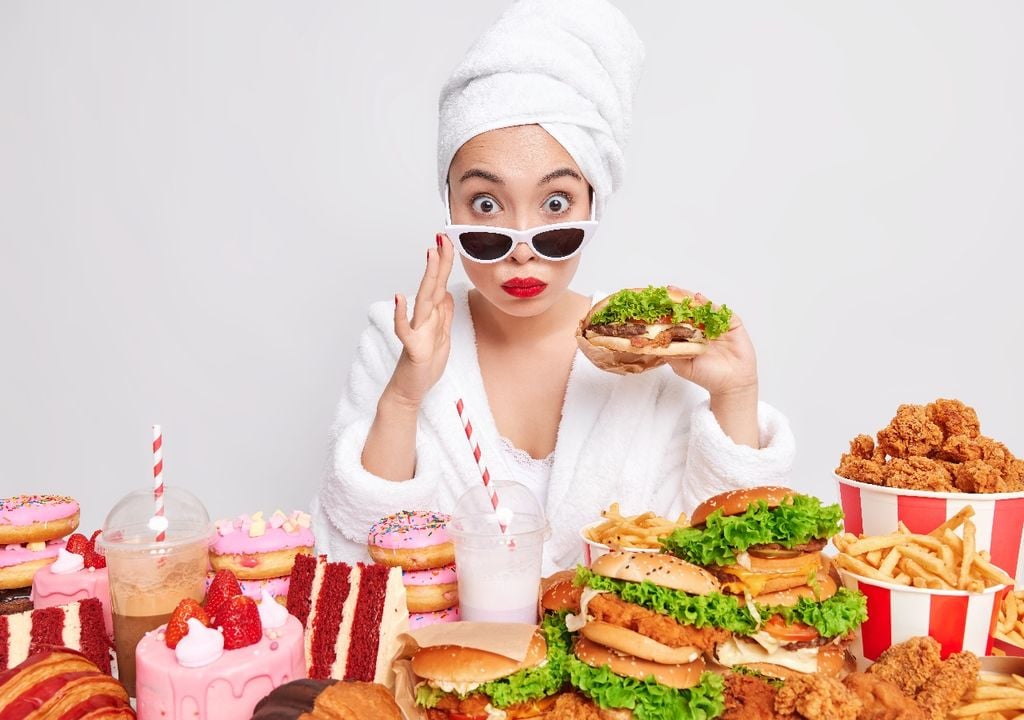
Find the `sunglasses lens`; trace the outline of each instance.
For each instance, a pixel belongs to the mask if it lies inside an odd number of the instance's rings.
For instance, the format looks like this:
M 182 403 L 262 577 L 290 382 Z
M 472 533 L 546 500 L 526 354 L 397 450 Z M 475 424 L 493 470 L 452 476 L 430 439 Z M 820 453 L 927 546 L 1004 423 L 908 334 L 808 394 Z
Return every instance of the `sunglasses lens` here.
M 533 238 L 533 244 L 538 252 L 548 258 L 559 259 L 570 256 L 580 248 L 584 239 L 584 230 L 577 228 L 561 228 L 540 233 Z
M 465 252 L 470 256 L 478 260 L 495 260 L 505 255 L 512 247 L 512 239 L 508 236 L 497 233 L 487 232 L 464 232 L 459 235 L 459 240 Z

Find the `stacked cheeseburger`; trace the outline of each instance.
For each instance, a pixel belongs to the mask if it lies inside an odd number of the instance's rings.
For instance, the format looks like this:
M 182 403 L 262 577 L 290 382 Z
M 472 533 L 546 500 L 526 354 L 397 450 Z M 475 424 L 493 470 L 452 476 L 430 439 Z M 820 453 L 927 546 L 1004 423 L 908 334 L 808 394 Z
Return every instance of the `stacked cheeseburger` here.
M 625 709 L 622 718 L 714 718 L 724 710 L 722 676 L 705 671 L 704 654 L 729 638 L 742 619 L 734 600 L 722 594 L 716 577 L 700 568 L 670 555 L 622 552 L 599 557 L 589 569 L 578 567 L 576 583 L 583 586 L 579 614 L 566 615 L 566 629 L 579 633 L 568 664 L 571 685 L 603 709 Z
M 837 672 L 846 662 L 845 648 L 866 616 L 866 603 L 861 593 L 838 587 L 821 552 L 830 537 L 841 531 L 842 512 L 838 505 L 823 506 L 819 500 L 783 487 L 759 487 L 728 492 L 709 499 L 694 511 L 689 528 L 677 530 L 663 542 L 668 551 L 679 558 L 703 567 L 717 577 L 722 589 L 745 611 L 748 621 L 733 624 L 733 636 L 716 642 L 712 657 L 726 667 L 743 666 L 770 676 L 785 677 L 794 673 Z

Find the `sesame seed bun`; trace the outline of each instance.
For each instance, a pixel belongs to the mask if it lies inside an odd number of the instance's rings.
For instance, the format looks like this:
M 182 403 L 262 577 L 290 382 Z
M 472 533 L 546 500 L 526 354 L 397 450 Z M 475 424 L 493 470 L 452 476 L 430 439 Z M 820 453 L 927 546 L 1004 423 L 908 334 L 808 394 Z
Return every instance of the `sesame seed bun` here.
M 547 651 L 546 643 L 538 631 L 533 637 L 525 659 L 521 663 L 498 654 L 456 645 L 444 645 L 421 648 L 413 656 L 411 662 L 413 671 L 419 678 L 457 683 L 482 683 L 503 678 L 525 668 L 535 667 L 546 659 Z
M 633 582 L 649 581 L 660 586 L 696 595 L 705 595 L 719 590 L 720 586 L 718 581 L 712 574 L 697 566 L 668 554 L 654 553 L 612 552 L 598 558 L 592 563 L 591 571 L 599 575 L 615 579 Z
M 743 514 L 753 502 L 763 501 L 770 507 L 777 507 L 787 498 L 800 494 L 792 489 L 779 486 L 760 486 L 729 491 L 712 497 L 699 505 L 694 511 L 691 517 L 691 525 L 696 526 L 704 524 L 709 516 L 717 510 L 722 509 L 725 516 L 729 516 Z

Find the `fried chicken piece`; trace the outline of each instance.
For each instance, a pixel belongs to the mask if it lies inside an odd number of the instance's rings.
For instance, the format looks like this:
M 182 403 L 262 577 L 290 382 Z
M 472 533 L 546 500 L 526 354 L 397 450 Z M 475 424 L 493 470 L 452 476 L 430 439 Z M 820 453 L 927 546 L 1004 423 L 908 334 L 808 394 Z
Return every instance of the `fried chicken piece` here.
M 955 473 L 956 487 L 963 492 L 974 493 L 990 493 L 1007 491 L 1007 484 L 1004 480 L 1003 475 L 999 470 L 987 464 L 982 460 L 974 460 L 957 465 Z
M 1018 492 L 1024 490 L 1024 460 L 1020 459 L 1016 459 L 1007 465 L 1004 475 L 1004 479 L 1006 483 L 1007 491 L 1012 492 Z
M 775 711 L 782 714 L 797 713 L 808 720 L 857 720 L 862 708 L 862 704 L 858 697 L 838 680 L 820 673 L 787 679 L 783 687 L 779 689 L 775 701 Z
M 875 663 L 868 669 L 867 673 L 892 683 L 906 696 L 915 697 L 919 689 L 939 670 L 941 663 L 941 645 L 931 637 L 914 637 L 885 650 Z
M 952 492 L 956 490 L 953 482 L 953 478 L 942 462 L 923 457 L 910 457 L 908 458 L 894 458 L 884 467 L 882 472 L 884 484 L 889 487 L 940 492 Z
M 874 439 L 870 436 L 865 434 L 860 434 L 850 441 L 850 455 L 859 458 L 869 460 L 873 458 L 875 447 Z
M 926 715 L 914 699 L 904 695 L 896 685 L 878 676 L 861 673 L 853 673 L 845 678 L 844 683 L 860 700 L 863 706 L 857 720 L 926 720 Z
M 927 456 L 941 447 L 945 438 L 942 428 L 928 418 L 925 406 L 905 404 L 899 406 L 896 415 L 889 424 L 877 434 L 878 447 L 893 458 L 904 458 L 916 456 Z
M 850 453 L 844 453 L 839 464 L 835 471 L 838 475 L 854 481 L 879 485 L 884 485 L 884 465 L 873 460 L 858 457 Z
M 945 461 L 960 463 L 982 459 L 982 447 L 975 439 L 965 435 L 952 435 L 947 437 L 939 451 L 935 454 L 935 458 Z
M 956 706 L 969 690 L 975 687 L 981 663 L 974 654 L 969 652 L 950 654 L 915 697 L 917 704 L 924 709 L 929 720 L 943 720 L 951 709 Z
M 724 695 L 725 709 L 724 714 L 720 716 L 720 720 L 797 720 L 797 716 L 790 715 L 782 716 L 775 713 L 775 701 L 778 690 L 763 678 L 735 673 L 726 674 Z
M 926 413 L 929 420 L 940 427 L 945 436 L 964 435 L 970 438 L 977 438 L 980 434 L 980 422 L 974 409 L 955 399 L 940 399 L 926 406 Z
M 674 648 L 691 646 L 703 651 L 711 651 L 715 645 L 728 639 L 732 635 L 729 631 L 719 628 L 707 627 L 699 629 L 693 626 L 681 624 L 669 616 L 660 614 L 634 604 L 626 602 L 611 594 L 602 593 L 591 600 L 588 606 L 588 614 L 599 620 L 632 630 L 656 641 Z
M 546 720 L 602 720 L 601 712 L 595 704 L 575 693 L 566 692 L 558 696 L 553 707 L 546 716 Z

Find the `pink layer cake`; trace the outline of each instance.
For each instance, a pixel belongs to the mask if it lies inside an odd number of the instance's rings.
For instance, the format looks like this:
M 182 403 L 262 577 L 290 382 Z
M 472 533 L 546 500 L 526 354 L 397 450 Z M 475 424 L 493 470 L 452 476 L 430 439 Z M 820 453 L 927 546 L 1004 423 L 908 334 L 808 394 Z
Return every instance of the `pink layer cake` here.
M 184 667 L 179 662 L 175 651 L 166 646 L 163 626 L 146 634 L 136 648 L 136 672 L 137 710 L 139 720 L 249 720 L 257 703 L 273 689 L 285 683 L 306 677 L 303 647 L 303 627 L 294 616 L 289 615 L 282 627 L 271 629 L 264 628 L 262 638 L 255 644 L 223 652 L 217 660 L 199 667 Z
M 32 588 L 32 600 L 35 608 L 46 608 L 63 605 L 75 601 L 91 598 L 97 598 L 102 605 L 104 626 L 109 637 L 113 637 L 113 631 L 108 574 L 106 568 L 89 568 L 81 567 L 68 572 L 54 572 L 54 565 L 49 565 L 34 573 Z M 63 568 L 57 566 L 58 571 Z

